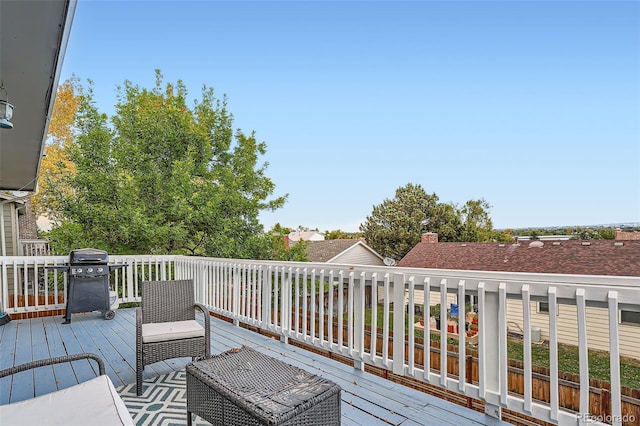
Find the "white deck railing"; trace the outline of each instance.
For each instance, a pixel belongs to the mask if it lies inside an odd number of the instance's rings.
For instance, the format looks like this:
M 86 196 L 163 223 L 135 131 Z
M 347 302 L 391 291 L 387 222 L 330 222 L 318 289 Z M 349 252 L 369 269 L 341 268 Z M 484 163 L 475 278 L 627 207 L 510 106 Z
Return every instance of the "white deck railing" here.
M 48 240 L 30 239 L 20 239 L 18 242 L 18 256 L 50 256 L 50 249 Z
M 196 291 L 196 298 L 217 313 L 280 335 L 283 340 L 293 339 L 352 358 L 356 368 L 364 368 L 365 363 L 379 367 L 485 401 L 485 413 L 498 417 L 505 408 L 556 424 L 567 425 L 594 423 L 621 425 L 631 420 L 622 410 L 619 346 L 620 342 L 619 310 L 640 312 L 640 278 L 441 270 L 314 263 L 218 259 L 175 256 L 111 256 L 112 263 L 127 263 L 128 268 L 112 272 L 113 290 L 118 291 L 122 302 L 139 301 L 139 282 L 148 279 L 193 278 Z M 477 302 L 479 329 L 477 346 L 479 375 L 477 382 L 466 381 L 467 347 L 465 333 L 459 333 L 458 375 L 447 374 L 447 350 L 440 350 L 440 370 L 423 367 L 431 365 L 431 340 L 424 339 L 424 362 L 417 362 L 414 355 L 421 344 L 416 343 L 415 304 L 427 306 L 440 302 L 443 319 L 452 294 L 460 301 L 471 295 Z M 65 263 L 68 257 L 0 257 L 0 276 L 3 308 L 10 313 L 15 313 L 64 308 L 57 296 L 66 291 L 66 278 L 55 271 L 44 273 L 46 266 Z M 593 307 L 605 308 L 609 335 L 611 411 L 607 419 L 594 417 L 589 412 L 589 382 L 587 309 Z M 558 323 L 556 313 L 560 305 L 575 305 L 580 371 L 580 412 L 571 412 L 561 407 L 559 394 Z M 549 371 L 549 404 L 535 400 L 532 391 L 532 337 L 531 302 L 548 302 Z M 507 325 L 507 305 L 514 302 L 522 306 L 524 394 L 518 395 L 508 392 Z M 369 325 L 365 308 L 367 298 L 372 301 Z M 447 342 L 449 335 L 446 327 L 441 327 L 441 342 Z M 464 330 L 464 315 L 458 317 L 460 330 Z M 425 321 L 424 335 L 429 336 L 429 321 Z M 365 334 L 371 333 L 370 344 L 365 344 Z M 416 300 L 415 294 L 423 294 L 422 300 Z M 20 298 L 24 294 L 41 297 Z M 377 323 L 378 313 L 382 318 L 382 324 Z

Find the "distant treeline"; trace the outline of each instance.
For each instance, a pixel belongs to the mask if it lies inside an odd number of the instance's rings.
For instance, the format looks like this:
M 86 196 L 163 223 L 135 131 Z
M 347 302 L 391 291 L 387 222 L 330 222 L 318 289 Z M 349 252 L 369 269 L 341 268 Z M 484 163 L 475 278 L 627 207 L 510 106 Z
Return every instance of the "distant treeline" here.
M 506 230 L 501 231 L 520 237 L 528 236 L 534 239 L 541 236 L 556 235 L 569 235 L 574 239 L 602 239 L 611 240 L 615 239 L 615 230 L 619 229 L 626 232 L 640 232 L 640 224 L 634 224 L 626 225 L 622 224 L 616 225 L 572 226 L 544 227 L 526 228 L 522 228 Z

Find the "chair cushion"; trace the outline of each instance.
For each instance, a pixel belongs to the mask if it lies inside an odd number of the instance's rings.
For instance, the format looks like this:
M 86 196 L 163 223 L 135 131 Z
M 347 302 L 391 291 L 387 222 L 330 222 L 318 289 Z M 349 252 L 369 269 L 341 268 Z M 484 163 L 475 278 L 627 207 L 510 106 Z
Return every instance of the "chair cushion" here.
M 142 324 L 142 339 L 143 343 L 149 343 L 174 340 L 201 337 L 205 337 L 205 329 L 195 320 L 188 320 L 186 321 L 156 323 L 152 323 Z
M 109 377 L 105 375 L 101 375 L 92 379 L 58 391 L 15 403 L 0 406 L 0 420 L 3 425 L 53 425 L 68 426 L 77 425 L 81 426 L 92 425 L 135 425 L 124 403 L 117 393 Z

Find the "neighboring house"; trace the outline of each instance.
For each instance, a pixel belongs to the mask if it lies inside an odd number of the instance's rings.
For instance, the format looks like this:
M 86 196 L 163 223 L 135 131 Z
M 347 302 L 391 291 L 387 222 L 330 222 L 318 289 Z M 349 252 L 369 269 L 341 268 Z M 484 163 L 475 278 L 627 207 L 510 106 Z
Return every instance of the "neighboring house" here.
M 615 240 L 623 241 L 640 240 L 640 232 L 635 231 L 633 232 L 623 231 L 619 228 L 615 230 Z
M 33 212 L 30 198 L 18 197 L 8 193 L 0 193 L 0 256 L 7 256 L 38 255 L 44 255 L 48 254 L 48 243 L 43 240 L 38 240 L 36 215 Z
M 309 241 L 306 254 L 309 261 L 314 262 L 336 263 L 360 265 L 369 265 L 384 266 L 383 258 L 374 250 L 359 239 L 334 239 L 322 241 Z
M 640 277 L 640 240 L 626 241 L 600 240 L 576 240 L 545 242 L 537 241 L 516 244 L 504 243 L 451 243 L 437 242 L 437 235 L 429 234 L 398 262 L 398 266 L 441 269 L 564 274 L 620 276 Z M 640 312 L 620 311 L 618 320 L 620 324 L 620 352 L 624 355 L 640 358 L 640 352 L 637 341 L 640 330 Z M 587 307 L 588 347 L 608 351 L 608 314 L 606 309 Z M 577 346 L 576 306 L 561 304 L 558 309 L 558 337 L 560 342 Z M 531 302 L 532 325 L 540 328 L 542 339 L 548 339 L 548 304 L 544 302 Z M 507 300 L 507 315 L 510 326 L 521 329 L 523 322 L 521 301 Z M 415 296 L 416 301 L 424 299 L 421 292 Z
M 0 256 L 14 256 L 18 255 L 19 249 L 18 238 L 19 240 L 19 211 L 23 206 L 23 202 L 19 200 L 15 200 L 15 196 L 4 193 L 0 193 Z
M 289 244 L 294 244 L 300 241 L 324 241 L 324 235 L 317 231 L 291 231 L 288 236 Z
M 31 207 L 31 203 L 28 198 L 18 197 L 12 194 L 0 192 L 0 256 L 32 256 L 49 254 L 49 247 L 47 241 L 37 239 L 37 228 L 36 219 Z M 23 293 L 26 279 L 27 288 L 31 289 L 35 281 L 34 276 L 34 271 L 29 269 L 26 274 L 21 270 L 16 271 L 11 268 L 6 270 L 6 276 L 9 282 L 18 281 L 18 293 Z M 0 283 L 4 277 L 0 273 Z
M 358 239 L 334 239 L 322 241 L 312 241 L 308 242 L 306 253 L 307 259 L 311 262 L 320 262 L 337 264 L 364 265 L 384 266 L 384 262 L 382 257 L 362 240 Z M 371 286 L 365 287 L 365 307 L 371 307 Z M 336 290 L 333 295 L 334 300 L 334 304 L 338 304 L 338 293 Z M 347 308 L 347 289 L 345 288 L 344 308 Z M 325 294 L 325 308 L 328 308 L 328 298 Z

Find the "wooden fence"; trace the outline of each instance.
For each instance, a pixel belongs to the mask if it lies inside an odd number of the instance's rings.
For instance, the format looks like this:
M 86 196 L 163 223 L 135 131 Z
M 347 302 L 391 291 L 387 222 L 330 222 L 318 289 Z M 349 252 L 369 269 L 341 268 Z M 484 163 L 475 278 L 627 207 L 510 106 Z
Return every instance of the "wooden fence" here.
M 484 412 L 483 402 L 410 377 L 398 376 L 380 367 L 366 366 L 367 371 L 434 395 L 451 402 Z M 590 385 L 589 413 L 605 423 L 611 423 L 611 406 L 610 383 L 591 378 Z M 570 411 L 579 412 L 580 391 L 579 387 L 580 379 L 578 374 L 559 372 L 559 406 Z M 623 426 L 640 426 L 640 389 L 621 387 Z M 534 366 L 532 373 L 532 398 L 541 403 L 550 403 L 550 391 L 549 368 Z M 524 385 L 523 362 L 509 359 L 508 374 L 508 384 L 509 392 L 516 395 L 524 395 Z M 466 348 L 466 383 L 477 384 L 479 379 L 478 356 L 477 351 L 472 348 Z M 522 425 L 547 425 L 548 423 L 503 409 L 503 419 L 513 424 Z M 459 369 L 458 346 L 449 344 L 447 348 L 447 372 L 449 376 L 458 378 Z M 431 341 L 430 368 L 436 372 L 440 372 L 440 342 Z M 415 337 L 414 361 L 417 367 L 424 368 L 424 353 L 423 338 Z M 383 347 L 382 330 L 378 328 L 376 343 L 376 353 L 381 356 Z M 388 351 L 389 357 L 393 357 L 393 333 L 389 331 Z M 371 348 L 371 334 L 370 329 L 365 332 L 364 347 Z M 331 354 L 330 357 L 338 359 L 347 364 L 352 364 L 352 359 Z M 337 344 L 338 325 L 333 322 L 333 339 Z M 405 362 L 408 362 L 409 345 L 405 340 Z M 343 325 L 343 344 L 347 343 L 346 325 Z M 324 339 L 328 338 L 328 327 L 325 326 Z M 318 320 L 317 318 L 315 336 L 319 335 Z M 308 317 L 307 326 L 309 333 L 311 322 Z M 308 348 L 316 352 L 325 352 L 321 350 Z M 329 322 L 325 315 L 325 324 Z

